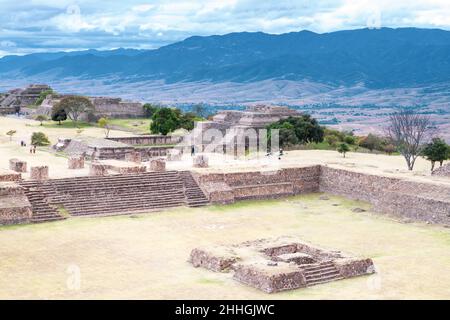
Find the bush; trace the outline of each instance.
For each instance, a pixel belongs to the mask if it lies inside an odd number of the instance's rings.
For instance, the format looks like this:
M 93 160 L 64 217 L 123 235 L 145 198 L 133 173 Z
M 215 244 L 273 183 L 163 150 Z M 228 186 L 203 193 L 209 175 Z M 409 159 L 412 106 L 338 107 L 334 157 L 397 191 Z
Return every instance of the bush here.
M 47 136 L 42 132 L 35 132 L 32 134 L 31 143 L 32 145 L 41 146 L 45 146 L 50 144 L 50 142 Z
M 178 112 L 174 109 L 165 107 L 159 109 L 153 114 L 152 118 L 152 122 L 150 126 L 151 133 L 158 134 L 166 135 L 171 132 L 178 129 L 180 124 L 179 111 Z
M 340 143 L 337 148 L 337 151 L 340 153 L 342 153 L 344 158 L 345 158 L 346 153 L 350 151 L 350 147 L 345 143 Z

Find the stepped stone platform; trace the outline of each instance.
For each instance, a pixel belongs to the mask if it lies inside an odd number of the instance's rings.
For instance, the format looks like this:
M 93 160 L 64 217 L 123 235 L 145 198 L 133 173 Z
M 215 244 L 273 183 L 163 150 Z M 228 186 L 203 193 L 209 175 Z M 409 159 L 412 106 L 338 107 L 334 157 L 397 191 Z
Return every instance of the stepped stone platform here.
M 31 222 L 32 214 L 31 205 L 26 196 L 23 189 L 17 183 L 13 182 L 0 182 L 0 224 L 3 225 L 23 223 Z
M 62 218 L 56 208 L 62 208 L 69 214 L 75 216 L 98 215 L 109 215 L 135 213 L 152 211 L 171 207 L 184 206 L 194 207 L 203 206 L 210 203 L 189 172 L 167 171 L 165 172 L 150 172 L 135 174 L 121 174 L 105 176 L 90 176 L 60 179 L 52 179 L 44 181 L 24 181 L 20 182 L 32 205 L 33 217 L 43 216 L 51 220 L 56 220 Z
M 270 293 L 306 287 L 357 276 L 375 273 L 375 268 L 372 260 L 367 258 L 358 258 L 347 255 L 339 251 L 329 250 L 317 247 L 293 237 L 282 237 L 275 239 L 264 239 L 246 242 L 237 245 L 225 246 L 217 246 L 205 249 L 199 248 L 192 250 L 189 261 L 196 267 L 202 267 L 217 272 L 234 272 L 233 279 L 266 292 Z

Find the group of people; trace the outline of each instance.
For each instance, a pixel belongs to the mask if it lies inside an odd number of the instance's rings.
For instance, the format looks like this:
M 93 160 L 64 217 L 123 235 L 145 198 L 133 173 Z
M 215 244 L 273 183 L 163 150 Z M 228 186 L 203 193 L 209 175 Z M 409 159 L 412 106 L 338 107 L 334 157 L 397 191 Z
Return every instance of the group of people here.
M 35 154 L 36 152 L 36 145 L 31 145 L 30 148 L 30 154 Z M 27 145 L 26 142 L 22 140 L 21 142 L 21 146 L 24 147 L 28 146 Z

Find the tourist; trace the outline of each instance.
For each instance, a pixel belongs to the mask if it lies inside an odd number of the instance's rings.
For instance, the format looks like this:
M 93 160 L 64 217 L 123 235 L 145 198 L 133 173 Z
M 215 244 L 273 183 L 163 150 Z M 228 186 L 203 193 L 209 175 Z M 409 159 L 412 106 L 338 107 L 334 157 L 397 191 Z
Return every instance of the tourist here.
M 195 154 L 195 146 L 193 145 L 191 145 L 191 156 L 194 156 Z
M 33 154 L 37 153 L 36 152 L 36 145 L 34 145 L 33 148 Z

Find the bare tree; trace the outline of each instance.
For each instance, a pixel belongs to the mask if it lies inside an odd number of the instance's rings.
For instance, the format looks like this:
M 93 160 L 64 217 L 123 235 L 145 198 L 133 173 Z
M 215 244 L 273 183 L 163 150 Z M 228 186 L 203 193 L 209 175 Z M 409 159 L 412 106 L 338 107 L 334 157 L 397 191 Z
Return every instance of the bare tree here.
M 431 136 L 432 130 L 430 126 L 432 124 L 429 116 L 418 114 L 411 110 L 403 110 L 389 116 L 389 123 L 386 129 L 388 137 L 392 140 L 392 142 L 405 159 L 409 170 L 413 170 L 416 159 L 420 156 L 422 146 L 427 140 Z

